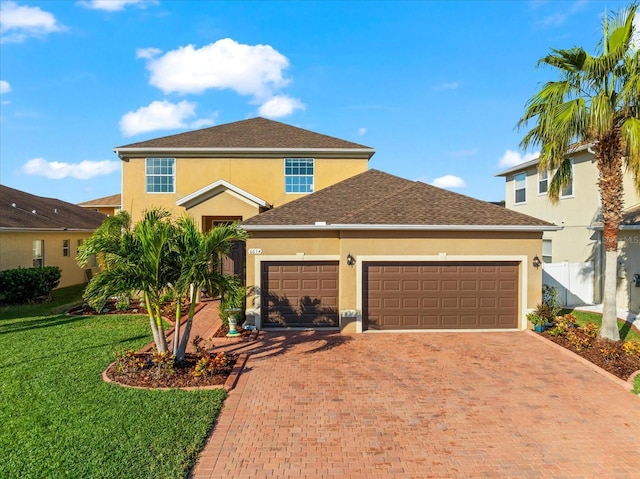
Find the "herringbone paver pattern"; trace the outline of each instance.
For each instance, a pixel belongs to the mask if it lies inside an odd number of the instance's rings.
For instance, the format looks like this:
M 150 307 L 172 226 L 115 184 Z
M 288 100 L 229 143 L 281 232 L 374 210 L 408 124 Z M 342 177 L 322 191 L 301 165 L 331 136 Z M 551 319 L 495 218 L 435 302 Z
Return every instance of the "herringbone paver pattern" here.
M 254 350 L 236 388 L 231 391 L 218 421 L 192 473 L 192 478 L 370 478 L 640 478 L 640 399 L 572 357 L 523 332 L 495 333 L 360 334 L 351 336 L 325 332 L 271 332 L 253 344 Z

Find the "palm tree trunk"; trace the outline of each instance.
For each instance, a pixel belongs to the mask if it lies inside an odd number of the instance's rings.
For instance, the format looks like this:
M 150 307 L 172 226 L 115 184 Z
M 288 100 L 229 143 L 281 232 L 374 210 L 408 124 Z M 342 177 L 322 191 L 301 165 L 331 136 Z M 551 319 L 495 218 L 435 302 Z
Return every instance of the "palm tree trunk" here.
M 156 341 L 156 345 L 158 352 L 162 353 L 168 351 L 168 346 L 164 332 L 164 329 L 162 325 L 162 315 L 161 308 L 158 303 L 155 308 L 155 315 L 154 319 L 157 331 L 158 331 L 158 340 Z
M 620 146 L 620 134 L 615 129 L 611 134 L 600 141 L 595 147 L 597 164 L 599 171 L 599 179 L 598 183 L 601 199 L 601 212 L 604 231 L 605 255 L 605 270 L 603 300 L 603 315 L 600 333 L 601 337 L 616 341 L 620 339 L 617 323 L 617 308 L 616 303 L 617 281 L 617 263 L 618 233 L 621 220 L 623 201 L 622 150 Z
M 178 345 L 180 341 L 180 334 L 181 312 L 181 297 L 178 297 L 176 305 L 176 315 L 174 331 L 172 349 L 172 354 L 177 357 L 178 353 Z
M 161 342 L 162 342 L 160 338 L 164 336 L 160 334 L 160 332 L 158 328 L 155 317 L 152 307 L 149 301 L 149 295 L 145 292 L 144 297 L 145 305 L 147 310 L 149 319 L 155 345 L 159 349 Z
M 197 297 L 199 287 L 198 289 L 195 284 L 192 287 L 192 293 L 189 310 L 188 312 L 188 316 L 179 346 L 175 355 L 177 361 L 181 361 L 184 357 L 189 339 L 191 330 Z

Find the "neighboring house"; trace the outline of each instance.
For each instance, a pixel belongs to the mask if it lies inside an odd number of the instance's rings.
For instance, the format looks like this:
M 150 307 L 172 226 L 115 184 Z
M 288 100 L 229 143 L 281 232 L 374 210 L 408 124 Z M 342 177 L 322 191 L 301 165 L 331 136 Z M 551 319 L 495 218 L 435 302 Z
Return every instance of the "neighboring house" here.
M 78 248 L 106 218 L 103 214 L 55 199 L 40 197 L 0 185 L 0 270 L 48 266 L 57 266 L 61 268 L 62 274 L 59 286 L 63 287 L 86 282 L 90 273 L 91 265 L 87 268 L 80 268 L 76 262 Z
M 376 150 L 365 146 L 263 118 L 255 118 L 121 146 L 114 149 L 122 161 L 122 207 L 131 214 L 133 223 L 140 219 L 144 211 L 153 207 L 164 207 L 177 216 L 186 213 L 190 214 L 205 232 L 216 224 L 245 220 L 271 208 L 304 196 L 367 170 L 368 161 Z M 232 261 L 225 266 L 225 271 L 243 275 L 244 249 L 238 244 L 232 253 Z
M 547 193 L 553 172 L 538 170 L 538 158 L 500 172 L 497 176 L 504 177 L 506 181 L 506 208 L 539 218 L 562 227 L 560 231 L 546 231 L 543 236 L 543 256 L 545 275 L 544 282 L 561 288 L 561 298 L 565 304 L 572 305 L 598 303 L 602 298 L 602 276 L 604 269 L 604 248 L 602 240 L 602 229 L 599 225 L 600 200 L 598 186 L 598 171 L 594 161 L 594 155 L 588 145 L 575 148 L 570 154 L 573 164 L 573 182 L 562 190 L 558 203 L 554 204 L 549 201 Z M 637 240 L 637 217 L 634 224 L 628 223 L 620 231 L 618 307 L 639 310 L 640 288 L 633 290 L 629 286 L 635 274 L 640 274 L 640 251 L 633 248 L 633 242 Z M 624 205 L 632 211 L 640 205 L 640 197 L 634 188 L 632 175 L 625 171 L 624 184 Z
M 87 201 L 77 204 L 78 206 L 96 211 L 108 216 L 113 216 L 118 213 L 121 209 L 121 194 L 116 194 L 105 197 Z
M 261 328 L 300 327 L 338 327 L 344 332 L 360 332 L 368 330 L 511 330 L 526 328 L 526 315 L 541 299 L 542 271 L 535 265 L 541 252 L 541 234 L 558 228 L 547 222 L 482 201 L 418 182 L 404 179 L 375 170 L 369 170 L 334 185 L 246 220 L 243 225 L 250 235 L 247 244 L 246 282 L 252 292 L 247 302 L 247 318 Z

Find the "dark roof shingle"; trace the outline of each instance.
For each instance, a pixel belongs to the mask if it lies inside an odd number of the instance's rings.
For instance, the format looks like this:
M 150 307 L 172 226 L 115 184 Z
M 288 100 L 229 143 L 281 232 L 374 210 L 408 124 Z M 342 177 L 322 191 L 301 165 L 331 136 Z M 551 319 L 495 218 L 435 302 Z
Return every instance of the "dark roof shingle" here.
M 0 185 L 0 228 L 55 230 L 61 230 L 66 228 L 70 230 L 92 230 L 98 228 L 106 216 L 98 212 L 56 199 L 37 196 L 2 185 Z
M 242 225 L 271 225 L 276 226 L 311 225 L 323 221 L 329 224 L 370 225 L 495 226 L 518 226 L 551 227 L 551 223 L 486 202 L 416 181 L 411 181 L 376 170 L 369 170 L 358 175 L 304 197 L 278 207 L 246 220 Z
M 329 149 L 369 149 L 373 150 L 369 147 L 337 138 L 321 134 L 268 119 L 259 117 L 220 125 L 198 130 L 158 138 L 117 147 L 116 150 L 123 148 L 217 148 L 254 148 Z

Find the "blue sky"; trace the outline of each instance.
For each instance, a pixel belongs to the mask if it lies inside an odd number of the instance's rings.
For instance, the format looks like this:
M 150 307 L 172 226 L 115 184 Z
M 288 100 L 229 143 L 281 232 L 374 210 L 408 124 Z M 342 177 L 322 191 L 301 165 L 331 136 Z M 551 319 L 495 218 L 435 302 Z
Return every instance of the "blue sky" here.
M 526 102 L 540 84 L 554 77 L 550 71 L 536 68 L 536 62 L 552 48 L 584 47 L 593 53 L 600 38 L 603 12 L 626 7 L 626 1 L 422 1 L 225 2 L 160 0 L 0 1 L 0 183 L 30 193 L 76 203 L 121 192 L 120 162 L 111 149 L 129 143 L 258 116 L 262 116 L 376 148 L 369 166 L 410 179 L 417 179 L 484 200 L 496 201 L 504 198 L 504 179 L 493 177 L 497 172 L 532 156 L 517 147 L 524 133 L 515 129 Z

